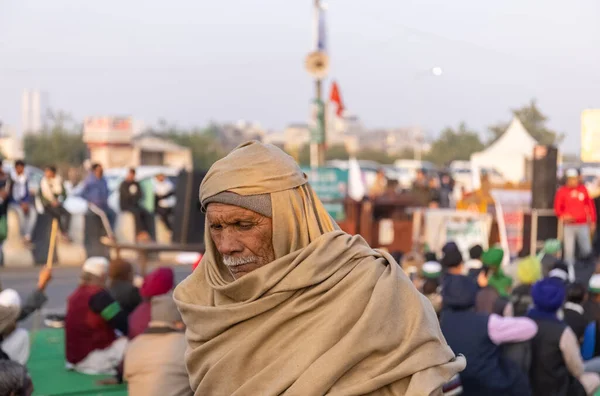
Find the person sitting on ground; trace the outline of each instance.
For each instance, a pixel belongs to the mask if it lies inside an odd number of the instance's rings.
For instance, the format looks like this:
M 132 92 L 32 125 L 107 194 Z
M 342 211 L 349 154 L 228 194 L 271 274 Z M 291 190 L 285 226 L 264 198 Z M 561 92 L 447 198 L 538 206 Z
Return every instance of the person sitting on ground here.
M 501 297 L 507 299 L 510 294 L 513 279 L 505 275 L 502 269 L 502 263 L 504 255 L 504 251 L 500 248 L 493 247 L 482 254 L 481 259 L 483 264 L 488 270 L 488 282 L 489 286 L 493 287 L 497 290 Z
M 470 259 L 465 262 L 465 266 L 468 272 L 467 275 L 471 277 L 476 280 L 483 266 L 481 258 L 484 252 L 482 246 L 478 244 L 473 246 L 469 249 L 469 253 Z
M 413 284 L 417 289 L 417 290 L 421 290 L 422 284 L 422 278 L 418 275 L 420 275 L 422 266 L 424 263 L 424 259 L 422 255 L 416 252 L 410 252 L 402 256 L 400 266 L 409 277 Z
M 554 267 L 561 259 L 562 255 L 562 245 L 559 239 L 547 239 L 544 243 L 542 250 L 538 253 L 538 258 L 541 262 L 542 268 L 542 273 L 543 277 L 547 277 L 549 273 Z
M 30 191 L 29 179 L 25 171 L 25 162 L 18 159 L 15 163 L 14 170 L 11 175 L 10 186 L 9 208 L 15 211 L 19 218 L 21 236 L 26 244 L 31 244 L 32 236 L 37 220 L 37 213 L 33 204 L 33 200 Z
M 96 163 L 91 165 L 91 171 L 84 181 L 83 189 L 80 196 L 88 202 L 88 210 L 100 219 L 105 230 L 108 238 L 114 240 L 114 225 L 116 218 L 116 213 L 108 206 L 109 191 L 107 182 L 103 175 L 103 168 L 100 164 Z
M 442 265 L 436 261 L 428 261 L 422 265 L 422 273 L 423 281 L 421 290 L 424 296 L 428 298 L 434 308 L 435 312 L 439 315 L 442 307 L 442 298 L 440 292 L 440 281 L 442 273 Z
M 26 364 L 30 353 L 30 340 L 29 333 L 26 329 L 17 327 L 17 324 L 21 309 L 21 300 L 17 292 L 12 289 L 5 289 L 0 294 L 0 307 L 9 308 L 17 312 L 13 320 L 3 323 L 4 330 L 0 331 L 0 345 L 2 350 L 8 355 L 10 359 L 24 365 Z
M 580 344 L 583 342 L 585 331 L 590 322 L 584 317 L 584 309 L 582 305 L 587 298 L 586 288 L 580 282 L 577 282 L 567 285 L 566 300 L 563 310 L 563 321 L 572 329 Z
M 154 180 L 153 189 L 154 187 L 155 211 L 167 228 L 171 231 L 173 231 L 172 219 L 174 208 L 177 202 L 175 194 L 175 189 L 173 184 L 163 173 L 159 173 Z
M 32 396 L 34 389 L 33 383 L 26 368 L 17 362 L 9 360 L 0 360 L 0 395 L 7 396 Z
M 304 173 L 293 159 L 274 145 L 248 141 L 214 164 L 203 179 L 199 192 L 202 208 L 206 213 L 205 251 L 201 264 L 175 288 L 174 299 L 186 325 L 187 347 L 185 357 L 191 388 L 198 395 L 230 395 L 236 393 L 251 395 L 322 395 L 326 394 L 351 395 L 422 395 L 439 394 L 443 384 L 464 368 L 466 363 L 462 356 L 456 356 L 446 344 L 431 304 L 415 288 L 389 254 L 373 249 L 359 236 L 352 236 L 340 230 L 308 183 Z
M 162 267 L 156 269 L 145 277 L 143 284 L 139 291 L 142 301 L 132 313 L 129 317 L 129 338 L 132 339 L 145 331 L 151 318 L 151 302 L 154 297 L 164 295 L 173 289 L 174 285 L 174 273 L 171 267 Z
M 19 315 L 19 310 L 17 307 L 13 306 L 0 305 L 0 360 L 6 359 L 15 360 L 21 358 L 23 346 L 21 338 L 23 337 L 20 335 L 15 338 L 8 340 L 10 338 L 16 327 L 17 320 Z M 6 339 L 8 341 L 5 346 Z M 29 346 L 27 343 L 27 349 Z
M 151 302 L 151 320 L 147 329 L 130 343 L 125 354 L 124 367 L 124 378 L 128 385 L 128 393 L 132 396 L 193 396 L 190 386 L 184 358 L 187 346 L 184 331 L 184 326 L 181 316 L 174 302 L 171 294 L 154 297 Z
M 530 373 L 530 381 L 534 395 L 549 395 L 566 396 L 591 395 L 600 385 L 600 377 L 594 373 L 585 373 L 577 337 L 569 326 L 558 318 L 557 313 L 564 303 L 566 292 L 564 283 L 555 278 L 545 278 L 533 284 L 532 291 L 534 306 L 528 313 L 528 317 L 536 321 L 538 325 L 538 332 L 532 342 L 532 359 Z
M 133 285 L 134 271 L 132 264 L 125 260 L 119 258 L 110 261 L 108 272 L 109 284 L 108 290 L 115 300 L 116 300 L 127 315 L 131 314 L 141 302 L 139 289 Z
M 536 256 L 529 256 L 520 260 L 517 265 L 517 274 L 516 274 L 519 285 L 512 290 L 510 299 L 513 309 L 513 315 L 517 317 L 526 316 L 528 310 L 532 307 L 533 303 L 531 295 L 531 286 L 541 278 L 541 265 Z
M 443 334 L 455 354 L 464 354 L 468 362 L 466 369 L 460 373 L 464 396 L 484 395 L 488 396 L 529 395 L 526 374 L 522 372 L 516 364 L 504 357 L 500 346 L 505 343 L 528 341 L 535 335 L 537 327 L 532 320 L 525 318 L 504 318 L 495 314 L 479 313 L 475 311 L 476 298 L 479 288 L 475 280 L 460 273 L 452 273 L 452 270 L 458 271 L 457 266 L 452 265 L 461 260 L 457 250 L 447 252 L 441 262 L 450 268 L 443 281 L 442 294 L 444 308 L 441 313 L 440 322 Z
M 564 261 L 560 260 L 555 263 L 555 264 L 548 274 L 548 278 L 555 278 L 560 280 L 566 287 L 569 283 L 568 265 Z
M 109 263 L 105 257 L 90 257 L 85 262 L 82 269 L 80 285 L 68 298 L 65 322 L 65 340 L 67 368 L 86 374 L 116 374 L 115 369 L 122 360 L 127 343 L 127 337 L 117 337 L 115 330 L 126 336 L 128 331 L 127 314 L 121 308 L 119 304 L 105 288 Z
M 44 171 L 44 176 L 40 182 L 39 197 L 46 213 L 48 213 L 52 218 L 57 220 L 61 232 L 64 239 L 68 240 L 69 239 L 68 235 L 71 217 L 71 214 L 64 208 L 63 204 L 67 196 L 62 178 L 58 175 L 55 166 L 47 166 Z
M 30 293 L 21 307 L 18 321 L 24 321 L 34 312 L 42 307 L 47 302 L 47 298 L 45 291 L 52 278 L 52 270 L 44 266 L 39 273 L 37 287 Z M 1 287 L 0 291 L 2 291 Z
M 142 206 L 140 202 L 143 198 L 143 195 L 140 184 L 135 180 L 136 172 L 134 168 L 130 168 L 125 179 L 121 184 L 119 188 L 119 199 L 121 211 L 131 213 L 135 219 L 136 239 L 140 241 L 146 241 L 150 240 L 151 223 L 152 219 L 150 213 L 144 208 Z

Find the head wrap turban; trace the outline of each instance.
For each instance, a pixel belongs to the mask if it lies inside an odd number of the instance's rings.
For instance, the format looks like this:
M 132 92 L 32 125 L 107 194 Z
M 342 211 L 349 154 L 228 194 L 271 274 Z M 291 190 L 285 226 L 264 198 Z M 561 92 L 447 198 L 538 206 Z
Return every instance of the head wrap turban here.
M 270 194 L 273 230 L 272 239 L 275 260 L 235 280 L 222 264 L 207 223 L 205 234 L 206 251 L 197 269 L 175 288 L 174 298 L 185 322 L 188 346 L 186 361 L 191 387 L 195 394 L 259 395 L 335 395 L 366 394 L 431 394 L 465 366 L 464 358 L 455 356 L 444 340 L 432 305 L 419 293 L 388 254 L 371 249 L 360 236 L 350 236 L 339 229 L 308 184 L 305 176 L 293 159 L 275 146 L 251 141 L 240 146 L 211 167 L 200 186 L 200 200 L 203 204 L 222 192 L 232 192 L 242 197 Z

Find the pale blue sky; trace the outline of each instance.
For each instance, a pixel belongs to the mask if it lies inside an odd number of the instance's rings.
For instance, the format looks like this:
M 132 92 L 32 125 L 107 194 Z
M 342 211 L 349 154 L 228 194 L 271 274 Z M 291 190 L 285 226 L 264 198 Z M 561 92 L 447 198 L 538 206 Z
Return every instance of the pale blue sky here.
M 257 120 L 267 128 L 281 128 L 290 122 L 307 121 L 313 86 L 302 65 L 311 44 L 311 0 L 143 0 L 0 0 L 0 119 L 18 126 L 21 89 L 37 87 L 49 93 L 51 107 L 71 112 L 74 116 L 128 114 L 150 123 L 161 117 L 186 127 L 213 121 Z M 580 113 L 583 108 L 600 106 L 600 3 L 596 0 L 394 0 L 329 0 L 329 43 L 332 60 L 331 77 L 338 80 L 346 106 L 370 127 L 420 125 L 433 134 L 462 120 L 483 133 L 487 124 L 510 119 L 508 110 L 536 97 L 543 111 L 549 115 L 551 127 L 568 134 L 564 147 L 569 151 L 579 150 Z M 445 69 L 442 78 L 422 77 L 423 71 L 437 65 Z

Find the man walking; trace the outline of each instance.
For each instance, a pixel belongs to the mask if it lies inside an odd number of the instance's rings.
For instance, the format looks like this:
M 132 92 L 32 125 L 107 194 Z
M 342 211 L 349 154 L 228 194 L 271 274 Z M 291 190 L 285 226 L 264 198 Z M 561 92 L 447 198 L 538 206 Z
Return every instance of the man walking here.
M 566 172 L 566 184 L 557 191 L 554 204 L 555 212 L 558 218 L 562 220 L 563 224 L 564 246 L 564 258 L 569 267 L 569 277 L 571 281 L 575 280 L 574 266 L 575 258 L 575 250 L 576 242 L 579 249 L 579 257 L 586 257 L 590 255 L 592 251 L 591 242 L 591 233 L 595 230 L 596 224 L 596 213 L 595 206 L 589 195 L 585 186 L 580 183 L 579 175 L 577 169 L 568 169 Z

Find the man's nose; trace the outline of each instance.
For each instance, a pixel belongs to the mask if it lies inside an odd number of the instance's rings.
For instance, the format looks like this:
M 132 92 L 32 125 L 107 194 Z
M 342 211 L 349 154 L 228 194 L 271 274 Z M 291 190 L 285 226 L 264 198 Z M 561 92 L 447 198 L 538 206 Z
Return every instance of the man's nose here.
M 221 255 L 231 255 L 242 252 L 244 248 L 243 244 L 238 240 L 234 232 L 226 228 L 222 233 L 217 244 L 217 249 Z

